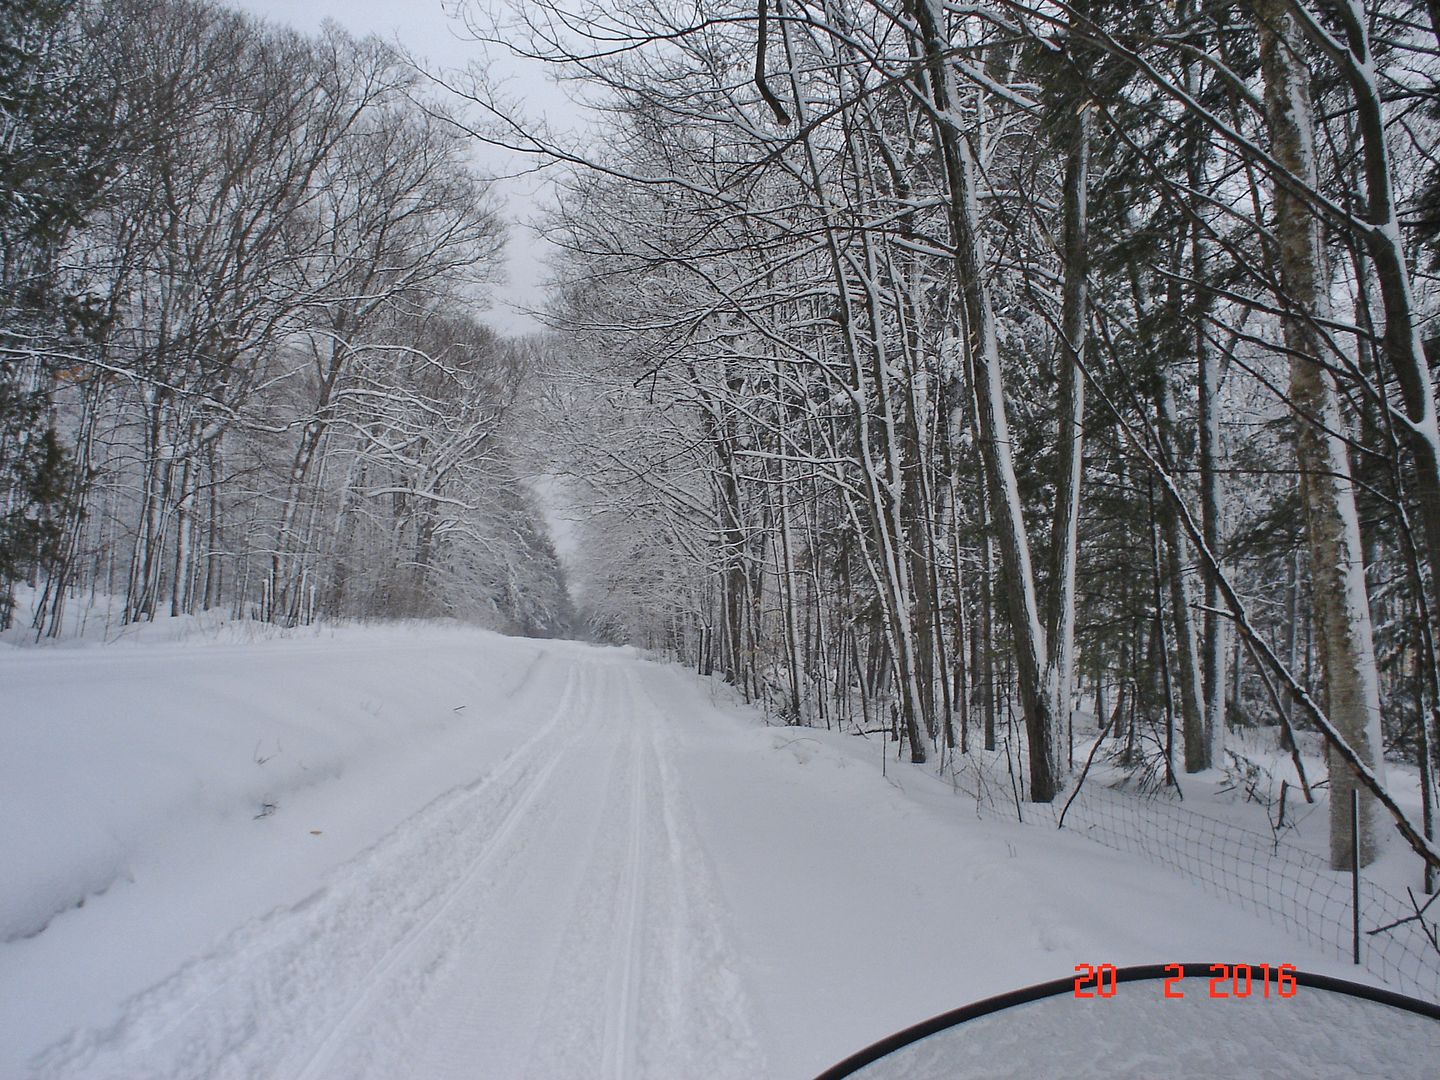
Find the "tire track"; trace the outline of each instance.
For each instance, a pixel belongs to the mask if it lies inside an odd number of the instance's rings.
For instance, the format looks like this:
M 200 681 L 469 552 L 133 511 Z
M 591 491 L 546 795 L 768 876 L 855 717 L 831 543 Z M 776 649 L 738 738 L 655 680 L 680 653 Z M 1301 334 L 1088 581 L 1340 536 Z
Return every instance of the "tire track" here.
M 571 853 L 585 868 L 552 925 L 561 944 L 545 982 L 543 1005 L 533 1044 L 525 1055 L 525 1076 L 533 1080 L 571 1080 L 578 1076 L 630 1080 L 647 1075 L 636 1032 L 646 1026 L 651 971 L 646 962 L 646 925 L 653 916 L 648 871 L 648 793 L 644 742 L 636 724 L 632 689 L 621 664 L 607 665 L 607 691 L 594 741 L 592 767 L 604 774 L 585 805 L 571 806 L 571 814 L 591 817 L 595 829 Z
M 325 886 L 300 903 L 238 927 L 214 951 L 191 962 L 159 984 L 130 1000 L 113 1026 L 74 1034 L 36 1057 L 36 1077 L 145 1077 L 149 1080 L 306 1075 L 323 1066 L 381 982 L 504 845 L 552 775 L 556 758 L 549 746 L 570 717 L 589 664 L 573 666 L 547 721 L 484 776 L 438 797 L 365 852 L 336 870 Z M 491 834 L 476 836 L 476 822 L 499 820 Z
M 597 679 L 577 706 L 575 724 L 567 726 L 556 772 L 521 831 L 478 883 L 390 984 L 382 1003 L 369 1012 L 358 1036 L 333 1058 L 325 1072 L 326 1080 L 416 1078 L 516 1078 L 522 1076 L 549 995 L 548 974 L 560 963 L 564 927 L 580 885 L 599 822 L 594 807 L 604 804 L 612 773 L 594 750 L 614 745 L 603 724 L 602 703 L 609 702 L 608 668 L 596 664 Z
M 752 1001 L 739 974 L 739 964 L 731 943 L 730 915 L 695 823 L 682 779 L 671 719 L 641 677 L 661 675 L 663 669 L 653 665 L 637 665 L 627 670 L 637 724 L 645 737 L 655 790 L 650 817 L 652 876 L 662 882 L 665 895 L 652 900 L 657 916 L 664 919 L 664 933 L 651 929 L 658 947 L 651 966 L 656 975 L 650 1007 L 651 1025 L 644 1041 L 657 1061 L 665 1061 L 669 1074 L 742 1080 L 771 1074 L 759 1045 Z
M 606 1018 L 604 1038 L 604 1075 L 614 1080 L 622 1080 L 633 1075 L 634 1040 L 632 1030 L 638 1018 L 639 983 L 643 961 L 643 930 L 641 919 L 645 887 L 646 784 L 646 745 L 632 721 L 632 748 L 629 770 L 631 789 L 628 845 L 615 924 L 616 930 L 611 942 L 606 993 Z
M 726 915 L 693 828 L 665 727 L 668 720 L 643 686 L 644 665 L 617 665 L 615 690 L 605 707 L 610 750 L 606 758 L 606 794 L 594 807 L 599 823 L 570 912 L 526 1074 L 532 1080 L 567 1080 L 586 1075 L 608 1080 L 694 1076 L 740 1080 L 766 1075 L 751 1016 L 752 1007 L 741 983 L 725 930 Z
M 602 778 L 587 755 L 606 697 L 606 665 L 585 663 L 586 674 L 547 764 L 544 785 L 535 787 L 508 834 L 449 907 L 373 985 L 367 1001 L 351 1018 L 348 1029 L 355 1037 L 341 1038 L 305 1080 L 410 1077 L 509 1077 L 515 1072 L 495 1063 L 515 1036 L 540 1010 L 523 1008 L 528 992 L 525 975 L 531 956 L 545 951 L 552 936 L 545 933 L 556 897 L 534 893 L 537 887 L 552 889 L 565 878 L 553 865 L 567 857 L 573 838 L 584 835 L 584 821 L 574 813 L 591 814 L 590 800 L 581 793 Z
M 354 996 L 332 1029 L 297 1075 L 297 1080 L 313 1080 L 329 1061 L 338 1046 L 349 1034 L 357 1017 L 373 1002 L 376 992 L 415 949 L 418 944 L 452 909 L 456 901 L 501 850 L 546 786 L 561 760 L 560 754 L 551 752 L 532 779 L 525 783 L 483 847 L 426 918 L 395 943 L 363 979 L 360 992 Z M 579 676 L 572 676 L 549 724 L 541 734 L 525 745 L 529 748 L 547 738 L 573 704 Z

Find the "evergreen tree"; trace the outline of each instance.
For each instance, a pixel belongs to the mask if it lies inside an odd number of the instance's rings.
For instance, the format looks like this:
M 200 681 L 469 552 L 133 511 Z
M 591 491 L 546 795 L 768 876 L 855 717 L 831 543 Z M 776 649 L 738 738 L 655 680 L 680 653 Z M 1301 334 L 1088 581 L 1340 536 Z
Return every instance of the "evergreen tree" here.
M 56 554 L 71 467 L 52 419 L 49 393 L 55 369 L 99 332 L 91 310 L 82 298 L 66 294 L 56 263 L 62 242 L 81 222 L 105 182 L 110 146 L 101 94 L 82 64 L 78 5 L 72 0 L 19 0 L 0 9 L 0 628 L 10 623 L 14 584 L 32 567 Z

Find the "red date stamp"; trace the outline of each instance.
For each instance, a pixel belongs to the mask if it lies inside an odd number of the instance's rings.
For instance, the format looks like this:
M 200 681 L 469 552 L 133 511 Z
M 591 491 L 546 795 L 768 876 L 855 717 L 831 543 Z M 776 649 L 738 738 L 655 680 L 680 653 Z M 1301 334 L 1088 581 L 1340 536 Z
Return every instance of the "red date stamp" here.
M 1299 986 L 1295 977 L 1296 965 L 1211 964 L 1208 971 L 1208 998 L 1294 998 Z M 1082 963 L 1075 966 L 1074 997 L 1086 999 L 1115 997 L 1118 989 L 1118 969 L 1112 964 L 1091 965 Z M 1180 984 L 1188 977 L 1182 964 L 1167 964 L 1164 970 L 1173 973 L 1164 979 L 1163 997 L 1171 999 L 1183 999 L 1186 995 Z M 1190 978 L 1204 978 L 1192 974 Z

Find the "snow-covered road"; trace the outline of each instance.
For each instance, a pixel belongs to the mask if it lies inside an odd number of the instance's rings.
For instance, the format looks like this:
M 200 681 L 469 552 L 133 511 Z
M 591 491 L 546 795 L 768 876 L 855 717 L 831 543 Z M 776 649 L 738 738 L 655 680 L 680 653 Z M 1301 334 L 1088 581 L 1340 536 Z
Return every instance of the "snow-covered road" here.
M 531 730 L 502 757 L 416 812 L 301 901 L 239 926 L 214 949 L 126 1004 L 117 1024 L 82 1032 L 41 1055 L 39 1076 L 256 1077 L 669 1076 L 764 1076 L 764 1071 L 709 870 L 676 776 L 670 731 L 644 683 L 667 673 L 618 652 L 557 647 L 533 660 L 520 693 Z
M 0 1076 L 170 1078 L 732 1077 L 804 1077 L 889 1031 L 984 995 L 1069 973 L 1075 963 L 1165 962 L 1205 955 L 1336 969 L 1252 919 L 1197 894 L 1182 882 L 1066 835 L 978 820 L 950 788 L 920 769 L 878 769 L 879 743 L 802 729 L 769 728 L 701 679 L 624 651 L 508 640 L 464 630 L 396 638 L 357 632 L 327 641 L 4 656 L 0 674 L 12 692 L 1 716 L 32 764 L 0 778 L 19 786 L 48 770 L 45 730 L 72 757 L 80 743 L 65 721 L 105 694 L 105 720 L 125 715 L 127 680 L 150 669 L 148 726 L 184 725 L 221 673 L 243 665 L 256 703 L 237 739 L 254 739 L 255 717 L 282 713 L 274 700 L 311 700 L 317 716 L 388 715 L 404 743 L 317 722 L 277 743 L 335 757 L 322 782 L 305 773 L 265 818 L 221 808 L 207 826 L 186 816 L 216 805 L 218 778 L 146 809 L 172 826 L 142 841 L 113 826 L 121 883 L 35 933 L 0 946 Z M 171 692 L 152 698 L 163 670 Z M 46 800 L 36 780 L 23 800 Z M 44 706 L 48 727 L 26 726 Z M 258 752 L 246 770 L 270 768 Z
M 268 1058 L 270 1074 L 302 1078 L 528 1076 L 757 1076 L 765 1074 L 708 873 L 677 783 L 660 716 L 633 663 L 584 658 L 565 665 L 560 699 L 532 736 L 486 776 L 423 812 L 372 854 L 384 866 L 383 894 L 413 900 L 377 919 L 371 875 L 360 875 L 320 898 L 303 918 L 315 924 L 316 967 L 326 968 L 328 990 L 312 998 L 314 1019 L 296 1039 L 293 1056 Z M 358 942 L 348 977 L 332 982 L 320 939 L 337 932 Z

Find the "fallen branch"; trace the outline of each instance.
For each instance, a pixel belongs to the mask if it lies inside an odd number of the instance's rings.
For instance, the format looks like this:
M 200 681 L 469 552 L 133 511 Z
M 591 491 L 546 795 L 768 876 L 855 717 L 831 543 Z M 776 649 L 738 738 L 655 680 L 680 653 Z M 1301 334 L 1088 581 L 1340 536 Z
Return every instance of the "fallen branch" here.
M 1084 783 L 1097 752 L 1105 739 L 1114 720 L 1113 715 L 1101 729 L 1087 756 L 1086 760 L 1074 789 L 1067 800 L 1058 819 L 1057 829 L 1063 829 L 1065 818 L 1071 805 L 1078 795 Z

